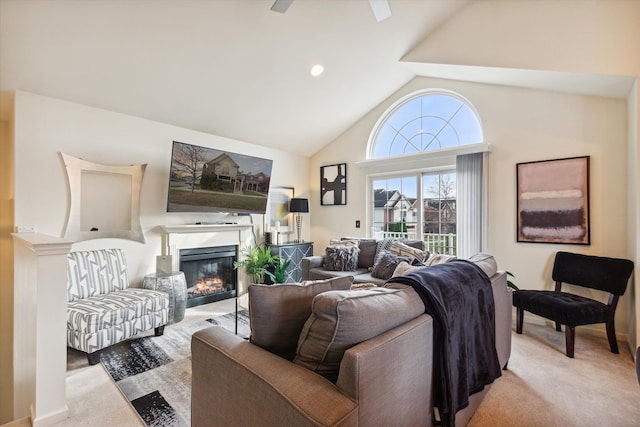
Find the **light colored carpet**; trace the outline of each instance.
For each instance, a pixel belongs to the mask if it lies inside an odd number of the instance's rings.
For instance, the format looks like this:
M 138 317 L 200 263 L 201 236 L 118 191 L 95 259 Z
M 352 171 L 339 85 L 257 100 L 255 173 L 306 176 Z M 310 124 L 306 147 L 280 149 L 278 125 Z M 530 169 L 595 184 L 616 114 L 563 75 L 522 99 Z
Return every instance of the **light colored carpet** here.
M 100 427 L 104 426 L 113 427 L 129 427 L 146 426 L 104 369 L 101 364 L 89 366 L 85 354 L 69 348 L 67 362 L 67 405 L 69 409 L 69 417 L 65 420 L 56 424 L 55 427 Z M 214 303 L 187 309 L 184 320 L 177 325 L 183 325 L 187 323 L 196 323 L 206 319 L 220 316 L 235 310 L 235 300 L 230 299 Z M 170 325 L 166 327 L 166 332 L 175 326 Z M 145 335 L 154 335 L 152 331 Z
M 469 424 L 469 427 L 503 427 L 599 426 L 631 427 L 640 425 L 640 388 L 636 375 L 634 361 L 625 343 L 619 343 L 621 353 L 616 355 L 610 352 L 607 338 L 580 333 L 580 328 L 576 329 L 576 343 L 574 360 L 565 356 L 564 332 L 557 332 L 550 322 L 548 326 L 525 323 L 523 336 L 513 332 L 512 354 L 507 371 L 503 371 L 503 377 L 497 380 Z
M 575 360 L 564 356 L 564 332 L 558 332 L 551 326 L 525 323 L 523 336 L 513 333 L 512 354 L 508 369 L 494 384 L 470 422 L 468 427 L 500 427 L 599 426 L 629 427 L 640 425 L 640 387 L 637 381 L 634 362 L 624 343 L 620 343 L 621 354 L 615 355 L 610 352 L 606 338 L 583 334 L 577 328 Z M 69 418 L 57 426 L 143 426 L 136 414 L 100 365 L 88 367 L 81 355 L 70 356 L 67 384 Z M 233 301 L 224 301 L 187 310 L 185 321 L 198 321 L 234 310 Z

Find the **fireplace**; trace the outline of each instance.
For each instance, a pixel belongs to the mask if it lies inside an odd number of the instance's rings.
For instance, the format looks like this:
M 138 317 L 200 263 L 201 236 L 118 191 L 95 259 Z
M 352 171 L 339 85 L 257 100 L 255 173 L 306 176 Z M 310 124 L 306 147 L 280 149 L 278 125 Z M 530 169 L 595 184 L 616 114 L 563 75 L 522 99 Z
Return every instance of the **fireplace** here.
M 237 271 L 233 268 L 233 264 L 236 259 L 237 246 L 225 246 L 185 249 L 179 249 L 179 260 L 180 270 L 184 273 L 187 285 L 187 308 L 235 297 L 237 286 Z

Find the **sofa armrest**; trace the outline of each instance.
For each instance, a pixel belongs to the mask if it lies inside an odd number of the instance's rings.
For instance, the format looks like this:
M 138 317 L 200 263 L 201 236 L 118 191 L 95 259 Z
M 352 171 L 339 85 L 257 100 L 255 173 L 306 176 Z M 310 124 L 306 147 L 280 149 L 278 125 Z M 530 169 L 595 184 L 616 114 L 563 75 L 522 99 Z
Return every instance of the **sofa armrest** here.
M 337 385 L 343 392 L 359 403 L 359 426 L 431 426 L 433 401 L 432 392 L 433 348 L 433 318 L 426 313 L 408 322 L 353 347 L 346 351 L 341 363 Z
M 512 290 L 507 285 L 507 274 L 503 271 L 498 271 L 491 279 L 495 308 L 495 325 L 496 349 L 501 367 L 506 368 L 511 352 L 512 314 L 513 309 L 512 302 Z
M 227 426 L 231 425 L 264 426 L 284 425 L 299 426 L 357 426 L 358 410 L 356 403 L 338 390 L 336 386 L 321 376 L 256 346 L 220 327 L 213 327 L 196 332 L 192 338 L 192 426 Z
M 317 256 L 304 257 L 301 262 L 302 274 L 302 280 L 309 280 L 309 270 L 316 268 L 322 268 L 324 261 L 324 256 L 316 255 Z

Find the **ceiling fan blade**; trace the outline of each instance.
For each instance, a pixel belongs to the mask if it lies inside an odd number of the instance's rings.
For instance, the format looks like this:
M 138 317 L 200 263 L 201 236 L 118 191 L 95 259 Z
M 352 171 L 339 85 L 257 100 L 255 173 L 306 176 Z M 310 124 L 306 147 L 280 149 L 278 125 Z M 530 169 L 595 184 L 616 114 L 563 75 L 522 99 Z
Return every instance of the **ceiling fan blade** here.
M 380 22 L 387 18 L 391 16 L 391 11 L 390 6 L 388 0 L 369 0 L 370 5 L 372 9 L 377 21 Z
M 281 13 L 285 13 L 290 6 L 292 4 L 293 0 L 276 0 L 272 6 L 271 9 L 272 11 Z

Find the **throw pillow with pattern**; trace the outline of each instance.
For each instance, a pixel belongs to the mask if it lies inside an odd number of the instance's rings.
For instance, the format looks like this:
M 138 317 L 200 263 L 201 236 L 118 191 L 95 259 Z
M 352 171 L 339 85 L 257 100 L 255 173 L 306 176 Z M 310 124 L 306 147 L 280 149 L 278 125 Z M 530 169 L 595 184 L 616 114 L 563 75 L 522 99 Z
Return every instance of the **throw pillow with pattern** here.
M 424 262 L 430 255 L 429 251 L 423 251 L 396 240 L 397 241 L 393 241 L 389 249 L 389 251 L 398 255 L 412 258 L 420 262 Z
M 404 261 L 410 264 L 412 259 L 408 257 L 403 257 L 393 253 L 386 250 L 382 250 L 375 264 L 371 273 L 372 276 L 381 279 L 387 280 L 391 278 L 397 266 L 400 262 Z
M 328 246 L 325 251 L 325 269 L 332 271 L 356 271 L 358 264 L 358 256 L 360 251 L 357 246 L 349 246 L 337 245 L 335 246 Z

